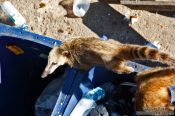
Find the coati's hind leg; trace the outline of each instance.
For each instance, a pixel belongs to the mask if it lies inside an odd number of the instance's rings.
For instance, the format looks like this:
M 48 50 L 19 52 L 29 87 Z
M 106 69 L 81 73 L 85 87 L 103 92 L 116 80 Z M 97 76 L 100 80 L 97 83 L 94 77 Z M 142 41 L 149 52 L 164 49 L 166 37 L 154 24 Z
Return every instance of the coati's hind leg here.
M 128 66 L 125 65 L 124 61 L 118 61 L 114 63 L 113 61 L 113 65 L 110 66 L 112 67 L 109 67 L 111 70 L 119 74 L 129 74 L 135 71 L 134 70 L 132 67 Z

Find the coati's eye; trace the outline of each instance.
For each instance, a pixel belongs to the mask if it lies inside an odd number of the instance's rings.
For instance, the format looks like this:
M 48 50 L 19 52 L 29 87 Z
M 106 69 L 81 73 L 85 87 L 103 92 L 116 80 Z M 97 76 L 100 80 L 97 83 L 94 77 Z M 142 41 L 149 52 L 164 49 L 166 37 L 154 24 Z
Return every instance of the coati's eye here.
M 56 62 L 52 62 L 52 65 L 57 65 L 57 63 Z

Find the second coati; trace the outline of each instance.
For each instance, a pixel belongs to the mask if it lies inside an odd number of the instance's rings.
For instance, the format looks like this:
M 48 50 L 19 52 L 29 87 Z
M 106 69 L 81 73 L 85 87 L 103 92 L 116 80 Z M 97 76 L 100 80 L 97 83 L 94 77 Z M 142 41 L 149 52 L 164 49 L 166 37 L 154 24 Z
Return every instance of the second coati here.
M 136 113 L 139 115 L 162 115 L 174 115 L 175 106 L 174 101 L 175 103 L 175 68 L 167 67 L 169 68 L 160 68 L 150 69 L 143 72 L 141 72 L 136 76 L 136 80 L 138 87 L 135 97 L 135 103 Z M 173 88 L 171 92 L 170 87 L 174 87 Z
M 102 41 L 98 38 L 92 37 L 83 38 L 79 37 L 80 38 L 75 38 L 71 40 L 66 41 L 60 46 L 54 46 L 52 50 L 50 51 L 48 59 L 48 63 L 42 75 L 43 78 L 47 76 L 49 74 L 53 73 L 55 69 L 61 65 L 67 64 L 70 66 L 78 69 L 87 70 L 94 66 L 95 65 L 100 65 L 106 67 L 106 68 L 111 70 L 120 74 L 123 73 L 130 73 L 134 71 L 135 70 L 131 67 L 125 65 L 125 62 L 129 60 L 154 60 L 169 64 L 170 65 L 175 66 L 175 59 L 171 56 L 156 49 L 155 49 L 145 46 L 126 44 L 122 44 L 117 41 L 110 39 L 106 41 Z

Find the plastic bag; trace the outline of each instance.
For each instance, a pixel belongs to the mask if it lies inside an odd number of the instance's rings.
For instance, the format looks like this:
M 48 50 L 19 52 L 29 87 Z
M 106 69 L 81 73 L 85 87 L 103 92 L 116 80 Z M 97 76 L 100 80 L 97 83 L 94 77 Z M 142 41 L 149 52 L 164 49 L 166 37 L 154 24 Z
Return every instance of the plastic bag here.
M 35 116 L 50 116 L 52 112 L 56 102 L 58 98 L 59 94 L 60 93 L 63 81 L 64 77 L 63 79 L 64 76 L 57 78 L 50 82 L 49 84 L 43 91 L 37 100 L 35 104 Z

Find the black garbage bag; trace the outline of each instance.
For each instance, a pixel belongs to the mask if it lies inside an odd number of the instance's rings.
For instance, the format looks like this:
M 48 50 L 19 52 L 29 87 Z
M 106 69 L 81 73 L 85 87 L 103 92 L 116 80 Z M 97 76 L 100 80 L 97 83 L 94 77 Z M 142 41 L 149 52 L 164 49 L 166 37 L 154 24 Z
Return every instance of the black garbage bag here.
M 41 94 L 37 100 L 35 104 L 35 116 L 50 116 L 52 112 L 56 102 L 58 98 L 59 94 L 60 93 L 63 82 L 63 78 L 64 80 L 63 76 L 58 78 L 57 78 L 53 80 L 53 81 L 48 84 L 48 85 Z

